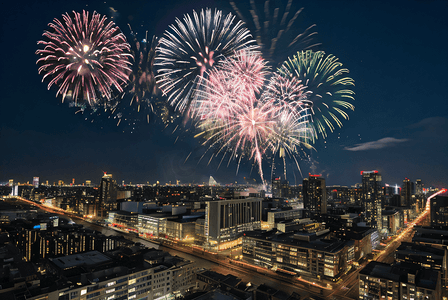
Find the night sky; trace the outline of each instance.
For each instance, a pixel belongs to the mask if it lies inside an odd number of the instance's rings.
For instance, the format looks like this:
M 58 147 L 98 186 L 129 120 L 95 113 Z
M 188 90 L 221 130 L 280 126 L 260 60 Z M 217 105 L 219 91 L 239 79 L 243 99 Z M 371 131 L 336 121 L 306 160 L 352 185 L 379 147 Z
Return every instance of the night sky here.
M 377 170 L 383 175 L 383 183 L 400 185 L 405 177 L 414 181 L 420 177 L 426 186 L 448 187 L 448 121 L 447 117 L 448 65 L 448 1 L 328 1 L 316 0 L 312 1 L 294 1 L 294 7 L 305 7 L 297 22 L 305 27 L 316 23 L 318 49 L 333 54 L 350 70 L 350 75 L 355 81 L 355 111 L 350 114 L 350 120 L 325 139 L 319 138 L 309 159 L 303 159 L 300 164 L 304 177 L 310 172 L 321 174 L 327 179 L 327 184 L 352 185 L 361 181 L 360 170 Z M 147 183 L 175 181 L 201 183 L 212 175 L 219 183 L 244 182 L 243 177 L 253 182 L 260 182 L 260 178 L 250 162 L 242 164 L 236 176 L 236 162 L 225 163 L 218 168 L 219 160 L 214 160 L 208 165 L 209 156 L 198 162 L 205 149 L 187 128 L 174 130 L 175 125 L 165 127 L 152 119 L 150 124 L 142 124 L 133 131 L 101 116 L 87 118 L 55 97 L 56 89 L 47 90 L 47 81 L 43 83 L 36 66 L 36 44 L 49 23 L 67 11 L 87 9 L 111 16 L 124 33 L 129 36 L 128 22 L 137 31 L 160 35 L 175 18 L 205 7 L 222 9 L 226 13 L 233 11 L 228 1 L 172 1 L 133 1 L 125 1 L 10 1 L 3 5 L 0 21 L 1 62 L 0 157 L 0 183 L 13 179 L 17 182 L 32 181 L 32 176 L 39 176 L 43 183 L 46 179 L 51 183 L 60 179 L 70 183 L 73 177 L 79 183 L 88 180 L 98 183 L 104 171 L 111 173 L 118 182 Z M 302 176 L 291 163 L 288 167 L 288 178 L 291 184 L 302 182 Z M 248 1 L 235 1 L 245 8 Z M 267 170 L 266 180 L 271 175 Z

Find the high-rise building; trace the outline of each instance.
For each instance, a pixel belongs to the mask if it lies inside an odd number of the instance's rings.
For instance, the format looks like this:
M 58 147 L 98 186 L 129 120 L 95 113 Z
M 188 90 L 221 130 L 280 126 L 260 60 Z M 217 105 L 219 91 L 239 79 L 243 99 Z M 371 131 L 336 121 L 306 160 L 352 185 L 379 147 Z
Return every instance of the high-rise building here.
M 303 183 L 303 190 L 304 208 L 313 214 L 327 214 L 327 194 L 326 190 L 325 179 L 319 175 L 313 175 L 309 174 L 309 178 L 304 178 Z
M 401 190 L 401 206 L 408 207 L 412 205 L 412 198 L 414 194 L 414 183 L 407 178 L 406 177 L 403 181 L 403 186 Z
M 10 179 L 8 185 L 12 187 L 14 184 L 14 180 L 12 179 Z
M 86 186 L 89 187 L 91 186 L 91 180 L 86 180 Z
M 415 185 L 416 190 L 415 191 L 416 195 L 422 195 L 423 193 L 423 186 L 424 186 L 421 180 L 422 179 L 417 179 Z
M 443 193 L 445 194 L 438 195 L 432 198 L 430 204 L 431 225 L 434 226 L 448 226 L 448 193 Z
M 281 180 L 283 179 L 280 177 L 276 177 L 272 179 L 272 194 L 273 198 L 288 198 L 290 193 L 290 189 L 289 182 L 285 179 Z
M 382 180 L 381 174 L 378 171 L 375 170 L 371 171 L 361 171 L 362 181 L 362 196 L 361 203 L 362 209 L 364 213 L 364 219 L 368 225 L 377 229 L 380 230 L 382 229 L 382 215 L 381 217 L 382 206 L 381 208 L 383 195 Z
M 39 177 L 33 177 L 33 186 L 36 188 L 40 187 L 39 186 Z
M 108 174 L 105 172 L 101 180 L 98 200 L 103 212 L 102 214 L 103 218 L 105 216 L 105 212 L 109 211 L 118 210 L 117 203 L 117 194 L 116 183 L 112 178 L 112 174 Z
M 245 199 L 219 200 L 206 202 L 205 221 L 204 227 L 206 239 L 210 246 L 218 250 L 222 250 L 232 243 L 225 243 L 227 242 L 231 242 L 240 237 L 241 237 L 244 231 L 250 231 L 262 228 L 261 227 L 262 209 L 262 198 L 247 198 Z

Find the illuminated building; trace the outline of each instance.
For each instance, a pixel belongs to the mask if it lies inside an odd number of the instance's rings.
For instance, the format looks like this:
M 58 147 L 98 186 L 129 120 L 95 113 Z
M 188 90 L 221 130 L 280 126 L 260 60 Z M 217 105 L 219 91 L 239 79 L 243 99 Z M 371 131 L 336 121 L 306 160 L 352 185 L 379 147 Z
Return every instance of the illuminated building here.
M 163 235 L 164 229 L 166 225 L 166 220 L 168 216 L 165 214 L 138 214 L 138 225 L 139 233 L 143 234 L 145 238 L 146 237 L 152 237 L 150 236 L 158 237 Z
M 21 252 L 26 261 L 33 261 L 44 258 L 48 258 L 79 253 L 96 250 L 102 252 L 113 250 L 124 246 L 128 246 L 131 242 L 120 236 L 106 236 L 102 234 L 81 230 L 74 232 L 65 227 L 54 226 L 55 220 L 48 220 L 29 228 L 21 228 L 16 231 L 10 231 L 9 234 L 12 241 Z M 52 225 L 47 221 L 51 221 Z
M 206 201 L 205 220 L 204 227 L 206 239 L 212 248 L 218 247 L 216 250 L 221 250 L 220 243 L 232 241 L 242 236 L 243 232 L 255 230 L 261 228 L 261 219 L 262 213 L 261 211 L 262 199 L 258 198 L 249 198 L 245 199 Z
M 326 190 L 325 179 L 319 175 L 311 175 L 310 173 L 309 178 L 304 178 L 303 183 L 303 188 L 304 208 L 308 210 L 313 214 L 327 214 L 327 194 Z
M 442 299 L 441 294 L 441 281 L 440 272 L 433 270 L 424 269 L 412 264 L 399 264 L 393 265 L 372 261 L 361 270 L 359 274 L 359 300 L 376 299 L 413 299 L 438 300 Z
M 277 223 L 281 222 L 282 221 L 293 220 L 302 218 L 303 209 L 284 210 L 281 210 L 279 209 L 275 211 L 271 211 L 267 212 L 267 223 L 269 224 L 269 228 L 275 228 Z
M 399 229 L 403 227 L 404 225 L 404 215 L 402 210 L 398 211 L 399 210 L 383 210 L 382 213 L 382 228 L 390 235 L 395 235 Z
M 33 177 L 33 186 L 36 188 L 40 187 L 39 186 L 39 177 Z
M 409 207 L 410 206 L 413 204 L 412 201 L 415 193 L 414 192 L 414 183 L 407 178 L 406 177 L 403 181 L 403 186 L 401 190 L 401 206 Z
M 214 186 L 218 185 L 218 184 L 215 179 L 211 176 L 210 176 L 208 184 L 210 186 Z M 179 181 L 177 181 L 177 185 L 179 185 Z
M 296 276 L 300 276 L 304 279 L 309 280 L 324 280 L 335 281 L 348 269 L 348 263 L 354 259 L 354 245 L 352 241 L 345 241 L 337 239 L 322 238 L 330 231 L 327 229 L 318 228 L 314 230 L 307 231 L 283 233 L 276 230 L 266 231 L 258 230 L 250 232 L 246 232 L 242 242 L 243 260 L 250 264 Z M 308 225 L 317 225 L 313 223 Z
M 410 263 L 417 264 L 424 268 L 435 270 L 442 272 L 447 272 L 447 255 L 446 250 L 442 249 L 415 243 L 402 242 L 395 252 L 395 260 L 398 262 L 405 262 Z
M 284 179 L 282 181 L 281 177 L 277 177 L 272 179 L 272 197 L 275 198 L 288 198 L 290 194 L 290 188 L 289 183 L 288 181 Z
M 8 185 L 12 187 L 14 184 L 14 180 L 13 179 L 9 179 Z
M 421 179 L 417 179 L 415 185 L 415 191 L 416 195 L 422 195 L 423 193 L 423 186 L 424 186 Z
M 99 204 L 103 211 L 101 215 L 103 217 L 107 217 L 107 212 L 111 211 L 118 210 L 117 195 L 117 190 L 115 181 L 112 178 L 112 174 L 106 174 L 105 172 L 103 177 L 102 177 L 99 189 Z
M 381 217 L 383 190 L 381 185 L 382 179 L 381 174 L 377 173 L 379 172 L 375 170 L 373 171 L 361 171 L 362 181 L 362 192 L 363 194 L 361 202 L 362 210 L 364 213 L 364 218 L 367 224 L 368 225 L 374 227 L 380 231 L 382 228 L 382 215 Z
M 61 300 L 82 299 L 90 299 L 94 300 L 105 299 L 173 299 L 183 295 L 190 289 L 194 287 L 195 281 L 194 267 L 193 263 L 178 257 L 171 256 L 167 253 L 155 250 L 142 250 L 132 254 L 132 259 L 125 259 L 129 253 L 121 252 L 116 255 L 106 255 L 95 251 L 53 259 L 47 269 L 47 273 L 58 274 L 61 279 L 73 284 L 66 284 L 66 287 L 50 292 L 43 292 L 38 299 L 57 299 Z
M 448 226 L 448 193 L 443 193 L 445 194 L 438 195 L 431 199 L 430 202 L 430 210 L 431 222 L 431 226 Z
M 91 181 L 90 180 L 86 180 L 86 186 L 89 187 L 91 186 Z

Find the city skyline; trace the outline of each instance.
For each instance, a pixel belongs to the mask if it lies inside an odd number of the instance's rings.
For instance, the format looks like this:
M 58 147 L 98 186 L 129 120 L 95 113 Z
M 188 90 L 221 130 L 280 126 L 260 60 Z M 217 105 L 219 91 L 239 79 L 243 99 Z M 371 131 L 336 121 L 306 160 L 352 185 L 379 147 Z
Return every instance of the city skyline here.
M 448 8 L 448 2 L 421 3 L 417 1 L 373 2 L 354 3 L 350 1 L 294 1 L 295 7 L 305 7 L 299 18 L 302 25 L 316 24 L 316 41 L 322 44 L 319 49 L 338 57 L 355 81 L 355 111 L 349 115 L 350 119 L 325 139 L 319 138 L 310 157 L 299 161 L 303 177 L 293 164 L 288 165 L 287 172 L 290 184 L 300 184 L 308 173 L 322 174 L 328 185 L 353 185 L 361 182 L 360 171 L 377 170 L 383 175 L 383 183 L 401 185 L 404 178 L 421 179 L 426 186 L 443 187 L 448 184 L 448 175 L 444 168 L 448 161 L 448 120 L 445 112 L 448 106 L 444 100 L 444 89 L 448 84 L 445 73 L 448 68 L 448 60 L 443 51 L 448 40 L 441 38 L 448 28 L 448 22 L 444 18 Z M 243 162 L 236 176 L 236 162 L 220 164 L 219 159 L 209 161 L 210 155 L 198 162 L 206 149 L 188 128 L 182 129 L 171 125 L 166 128 L 161 124 L 151 120 L 150 124 L 142 124 L 132 134 L 111 120 L 99 118 L 89 120 L 55 96 L 56 90 L 48 90 L 37 71 L 36 43 L 41 37 L 49 22 L 67 12 L 85 9 L 110 16 L 114 13 L 114 20 L 130 40 L 128 23 L 135 29 L 148 30 L 148 35 L 162 35 L 175 18 L 205 7 L 217 8 L 227 12 L 233 12 L 228 1 L 196 1 L 187 5 L 175 0 L 156 5 L 137 1 L 129 3 L 90 1 L 56 3 L 50 2 L 24 6 L 19 3 L 6 3 L 8 14 L 0 21 L 2 29 L 0 36 L 11 46 L 1 48 L 4 59 L 1 76 L 4 87 L 2 102 L 0 136 L 3 142 L 0 152 L 0 181 L 31 182 L 34 176 L 53 182 L 75 178 L 77 182 L 99 182 L 103 171 L 112 174 L 117 182 L 150 183 L 160 182 L 203 183 L 212 175 L 219 183 L 244 182 L 244 176 L 252 182 L 262 183 L 251 161 Z M 270 172 L 264 178 L 270 182 Z M 243 4 L 249 1 L 236 1 Z

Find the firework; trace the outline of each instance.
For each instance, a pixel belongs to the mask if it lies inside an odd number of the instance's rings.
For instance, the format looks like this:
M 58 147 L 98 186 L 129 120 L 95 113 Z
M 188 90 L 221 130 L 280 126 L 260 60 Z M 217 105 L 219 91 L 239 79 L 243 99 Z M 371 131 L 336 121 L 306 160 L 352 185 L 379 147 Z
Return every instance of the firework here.
M 293 57 L 284 62 L 277 72 L 287 79 L 297 78 L 306 86 L 306 95 L 307 99 L 304 103 L 308 102 L 313 118 L 313 124 L 316 133 L 320 134 L 324 139 L 327 135 L 326 128 L 333 132 L 335 128 L 335 124 L 340 128 L 342 125 L 341 117 L 348 120 L 347 110 L 354 110 L 354 105 L 350 102 L 355 100 L 354 93 L 351 89 L 354 84 L 354 80 L 345 75 L 350 72 L 346 68 L 342 68 L 342 65 L 334 55 L 327 55 L 322 51 L 315 52 L 309 50 L 299 52 Z
M 155 65 L 157 69 L 156 80 L 160 88 L 168 97 L 169 103 L 181 112 L 187 112 L 195 92 L 200 84 L 200 80 L 213 66 L 224 58 L 233 56 L 235 52 L 241 49 L 255 49 L 255 42 L 241 21 L 234 23 L 235 16 L 230 13 L 223 18 L 222 11 L 207 9 L 198 13 L 193 10 L 193 17 L 187 14 L 182 21 L 176 18 L 176 24 L 172 24 L 160 40 L 156 52 Z
M 155 36 L 148 40 L 147 31 L 144 38 L 139 38 L 138 34 L 134 32 L 129 24 L 132 37 L 131 48 L 130 50 L 133 58 L 132 71 L 129 76 L 129 83 L 124 90 L 125 90 L 120 99 L 110 106 L 110 113 L 117 122 L 117 126 L 122 125 L 133 130 L 143 121 L 149 123 L 150 121 L 150 115 L 158 115 L 163 113 L 160 110 L 163 101 L 159 100 L 160 91 L 156 84 L 154 72 L 154 66 L 155 50 L 158 40 Z
M 226 153 L 230 153 L 229 163 L 232 159 L 238 160 L 238 165 L 244 157 L 252 160 L 257 167 L 261 178 L 264 184 L 263 165 L 263 159 L 270 155 L 279 152 L 294 156 L 298 146 L 307 144 L 312 136 L 308 122 L 307 106 L 302 105 L 302 110 L 299 109 L 301 100 L 305 98 L 302 92 L 304 88 L 295 78 L 289 81 L 297 84 L 297 87 L 289 86 L 295 93 L 294 101 L 287 101 L 279 96 L 278 91 L 273 87 L 288 80 L 278 75 L 276 81 L 271 78 L 270 88 L 262 93 L 262 87 L 270 74 L 265 62 L 260 55 L 245 51 L 240 51 L 233 57 L 222 61 L 215 70 L 210 71 L 207 78 L 202 78 L 202 86 L 194 106 L 196 109 L 194 114 L 198 120 L 198 127 L 201 132 L 197 135 L 205 139 L 204 144 L 217 150 L 212 158 L 223 152 L 222 160 Z
M 74 11 L 72 15 L 67 13 L 62 16 L 62 20 L 55 19 L 49 24 L 50 30 L 43 33 L 44 40 L 38 42 L 39 45 L 43 45 L 45 49 L 38 49 L 35 53 L 41 57 L 37 60 L 39 74 L 43 74 L 43 80 L 49 77 L 48 90 L 53 84 L 59 87 L 56 95 L 62 95 L 62 99 L 68 99 L 80 105 L 85 102 L 89 105 L 95 105 L 104 99 L 108 101 L 112 99 L 114 91 L 122 92 L 130 72 L 131 59 L 130 48 L 124 36 L 114 22 L 107 22 L 107 18 L 95 12 L 92 14 L 83 10 L 82 14 Z
M 133 34 L 134 38 L 131 50 L 134 60 L 132 71 L 129 77 L 130 84 L 130 88 L 129 92 L 133 95 L 130 101 L 130 105 L 135 104 L 140 112 L 142 104 L 149 107 L 153 110 L 152 103 L 156 100 L 160 90 L 157 87 L 154 72 L 154 68 L 155 50 L 158 40 L 154 35 L 151 41 L 148 40 L 147 35 L 143 40 L 139 41 L 136 34 L 130 33 Z
M 251 0 L 246 2 L 250 6 L 248 10 L 250 14 L 243 14 L 243 10 L 237 7 L 235 1 L 229 1 L 238 17 L 246 23 L 248 27 L 253 32 L 264 58 L 276 64 L 283 62 L 285 58 L 299 50 L 311 49 L 319 44 L 313 42 L 313 38 L 318 33 L 314 31 L 316 25 L 311 25 L 305 28 L 299 24 L 297 20 L 302 12 L 304 8 L 294 9 L 291 0 L 286 3 L 282 0 L 276 1 L 268 0 L 264 2 Z M 240 7 L 248 6 L 243 4 Z

